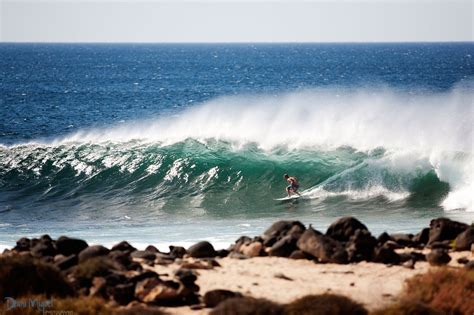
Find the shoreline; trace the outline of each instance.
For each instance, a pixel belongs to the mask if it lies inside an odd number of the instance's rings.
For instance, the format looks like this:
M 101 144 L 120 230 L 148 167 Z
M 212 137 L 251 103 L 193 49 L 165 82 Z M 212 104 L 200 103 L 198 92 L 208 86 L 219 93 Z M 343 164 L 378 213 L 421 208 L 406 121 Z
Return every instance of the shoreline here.
M 432 219 L 430 225 L 415 235 L 402 233 L 373 235 L 362 222 L 352 217 L 342 217 L 332 223 L 324 233 L 297 221 L 276 221 L 259 236 L 238 238 L 228 249 L 215 249 L 211 243 L 203 240 L 187 248 L 170 245 L 168 253 L 150 245 L 143 250 L 138 250 L 124 240 L 110 248 L 100 245 L 90 245 L 84 240 L 62 236 L 55 240 L 46 235 L 36 239 L 21 238 L 12 250 L 4 250 L 0 257 L 0 295 L 16 297 L 43 294 L 55 296 L 74 296 L 79 299 L 100 298 L 102 304 L 118 313 L 136 308 L 159 308 L 169 314 L 207 314 L 230 298 L 242 296 L 259 299 L 265 299 L 280 305 L 288 305 L 297 299 L 310 295 L 336 294 L 344 296 L 358 303 L 369 312 L 396 303 L 405 286 L 406 279 L 445 267 L 454 270 L 474 270 L 474 226 L 444 218 Z M 19 287 L 12 275 L 16 269 L 27 270 L 30 286 Z M 59 282 L 53 288 L 35 271 L 42 268 L 55 275 Z M 210 303 L 209 296 L 213 296 L 214 302 Z

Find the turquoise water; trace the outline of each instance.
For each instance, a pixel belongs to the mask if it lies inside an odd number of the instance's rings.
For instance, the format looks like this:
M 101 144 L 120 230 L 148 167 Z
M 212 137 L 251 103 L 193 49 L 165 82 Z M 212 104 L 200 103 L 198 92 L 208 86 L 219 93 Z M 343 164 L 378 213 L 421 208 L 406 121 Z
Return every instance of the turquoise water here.
M 297 219 L 323 230 L 338 216 L 356 215 L 375 232 L 415 232 L 428 225 L 431 217 L 446 216 L 466 222 L 473 222 L 473 68 L 474 43 L 449 44 L 225 45 L 70 45 L 0 44 L 1 95 L 0 140 L 0 245 L 8 246 L 21 236 L 69 234 L 109 245 L 125 238 L 137 244 L 187 244 L 207 238 L 223 248 L 242 234 L 257 235 L 278 219 Z M 284 172 L 299 177 L 304 198 L 284 203 L 273 200 L 285 195 Z

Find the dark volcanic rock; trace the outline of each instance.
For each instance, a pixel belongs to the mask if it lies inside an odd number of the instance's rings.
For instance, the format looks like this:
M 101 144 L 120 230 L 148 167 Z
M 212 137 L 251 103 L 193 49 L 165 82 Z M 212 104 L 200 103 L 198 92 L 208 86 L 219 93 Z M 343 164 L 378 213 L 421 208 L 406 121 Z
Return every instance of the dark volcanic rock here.
M 137 250 L 136 248 L 131 245 L 126 241 L 123 241 L 115 245 L 111 248 L 111 251 L 117 251 L 115 250 L 126 252 L 133 252 Z
M 187 252 L 185 248 L 180 246 L 169 246 L 170 250 L 169 256 L 175 259 L 178 258 L 183 258 L 184 256 Z
M 426 255 L 426 257 L 427 261 L 431 264 L 429 265 L 437 266 L 446 265 L 452 259 L 449 255 L 446 250 L 440 249 L 435 249 Z
M 195 244 L 188 249 L 187 252 L 191 257 L 198 258 L 215 257 L 216 253 L 214 247 L 209 242 L 205 241 L 202 241 Z
M 131 283 L 127 283 L 129 284 L 119 284 L 111 288 L 110 292 L 116 302 L 121 305 L 126 305 L 131 302 L 134 298 L 135 289 L 135 285 Z
M 453 240 L 461 233 L 468 228 L 467 224 L 462 223 L 445 218 L 431 219 L 430 226 L 429 240 L 427 245 L 431 245 L 433 242 L 444 241 L 449 240 L 449 241 Z
M 30 250 L 31 240 L 27 238 L 21 238 L 16 242 L 16 246 L 13 249 L 19 252 L 25 251 L 29 251 Z
M 298 240 L 297 244 L 298 248 L 307 253 L 317 258 L 320 262 L 339 263 L 347 263 L 348 261 L 347 253 L 341 243 L 327 236 L 317 234 L 320 233 L 309 227 Z
M 466 250 L 470 250 L 472 245 L 474 242 L 474 227 L 472 226 L 468 228 L 464 231 L 465 232 L 460 233 L 455 240 L 455 250 L 460 251 Z
M 222 302 L 230 298 L 242 297 L 242 293 L 227 290 L 223 290 L 219 289 L 217 290 L 213 290 L 206 292 L 203 298 L 204 304 L 205 302 L 206 307 L 213 308 L 215 307 Z
M 70 256 L 62 258 L 56 262 L 55 263 L 55 264 L 59 269 L 64 270 L 68 269 L 78 264 L 78 259 L 77 255 L 72 254 Z
M 355 231 L 359 229 L 368 231 L 367 227 L 354 217 L 342 217 L 331 224 L 327 230 L 326 235 L 338 241 L 347 242 L 351 236 L 355 234 Z
M 397 234 L 391 234 L 390 237 L 391 240 L 404 247 L 408 247 L 413 246 L 413 240 L 412 242 L 413 235 L 411 234 L 399 233 L 395 233 Z
M 264 233 L 263 239 L 265 240 L 273 237 L 280 238 L 286 236 L 289 231 L 291 230 L 294 232 L 298 230 L 302 233 L 305 229 L 305 226 L 299 221 L 291 221 L 281 220 L 283 221 L 278 221 L 272 224 Z
M 65 256 L 76 255 L 78 254 L 83 250 L 88 247 L 88 245 L 84 240 L 66 237 L 67 236 L 62 236 L 57 239 L 56 243 L 56 247 L 59 253 Z
M 82 262 L 94 257 L 105 256 L 106 254 L 107 256 L 110 251 L 105 247 L 101 245 L 94 245 L 86 248 L 80 252 L 78 256 L 79 260 L 79 262 Z
M 373 261 L 385 264 L 391 264 L 395 265 L 399 264 L 401 260 L 400 255 L 397 254 L 393 249 L 383 246 L 376 248 L 374 252 Z
M 386 242 L 390 240 L 390 235 L 386 232 L 384 232 L 378 236 L 377 240 L 379 245 L 382 245 L 386 243 Z
M 133 258 L 137 258 L 147 260 L 155 260 L 156 256 L 157 255 L 153 252 L 151 252 L 138 250 L 133 252 L 132 251 L 131 255 Z
M 424 229 L 414 236 L 412 240 L 415 244 L 419 246 L 423 246 L 427 244 L 429 240 L 430 229 L 428 228 L 424 228 Z
M 54 246 L 52 242 L 47 240 L 40 240 L 37 244 L 30 249 L 31 254 L 36 257 L 54 256 L 58 253 Z
M 298 238 L 290 234 L 282 238 L 278 241 L 270 248 L 269 253 L 270 256 L 289 257 L 293 251 L 297 250 L 297 248 L 296 244 L 298 240 Z
M 374 249 L 377 244 L 377 240 L 372 236 L 370 232 L 366 230 L 358 229 L 350 238 L 346 245 L 346 249 L 348 256 L 349 261 L 354 262 L 358 262 L 363 260 L 367 261 L 371 261 Z

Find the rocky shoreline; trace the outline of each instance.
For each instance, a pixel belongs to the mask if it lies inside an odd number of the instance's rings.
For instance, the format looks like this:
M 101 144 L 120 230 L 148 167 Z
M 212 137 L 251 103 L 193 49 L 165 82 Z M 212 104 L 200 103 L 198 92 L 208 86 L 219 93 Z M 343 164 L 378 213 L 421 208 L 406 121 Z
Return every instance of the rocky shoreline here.
M 417 270 L 417 264 L 425 264 L 424 273 L 430 265 L 436 267 L 454 263 L 457 269 L 474 270 L 474 226 L 444 218 L 432 219 L 430 225 L 415 235 L 383 233 L 376 238 L 363 223 L 352 217 L 343 217 L 332 223 L 324 234 L 298 221 L 277 221 L 261 235 L 251 238 L 244 235 L 226 250 L 215 250 L 211 243 L 203 241 L 188 248 L 170 246 L 169 252 L 163 253 L 152 245 L 143 250 L 138 250 L 124 240 L 109 249 L 100 245 L 89 245 L 86 241 L 64 236 L 54 239 L 46 235 L 33 239 L 21 238 L 13 249 L 4 251 L 0 258 L 0 293 L 2 298 L 35 295 L 88 298 L 99 298 L 114 312 L 150 313 L 186 313 L 195 312 L 219 314 L 232 314 L 232 300 L 252 295 L 252 290 L 239 291 L 244 285 L 238 286 L 234 289 L 216 274 L 218 270 L 228 270 L 233 265 L 237 268 L 232 275 L 245 277 L 246 268 L 263 268 L 261 274 L 277 265 L 281 265 L 280 272 L 272 274 L 274 278 L 287 283 L 299 277 L 304 281 L 304 274 L 293 273 L 287 268 L 300 268 L 309 275 L 317 265 L 321 274 L 316 279 L 324 279 L 324 272 L 334 272 L 334 266 L 363 266 L 366 270 L 370 264 L 380 264 L 382 268 L 373 268 L 388 277 L 391 266 L 408 270 Z M 373 308 L 369 300 L 361 304 L 351 301 L 351 314 L 365 314 Z M 260 313 L 288 314 L 288 308 L 270 306 L 262 302 L 255 303 L 255 307 L 270 307 Z M 205 291 L 198 285 L 201 275 L 209 278 Z M 347 278 L 357 274 L 357 270 L 347 269 Z M 271 298 L 263 291 L 257 298 Z M 18 283 L 19 278 L 28 279 L 26 284 Z M 248 286 L 265 286 L 257 281 Z M 245 261 L 255 261 L 253 267 Z M 223 272 L 221 278 L 230 277 Z M 310 294 L 317 289 L 307 289 Z M 354 281 L 348 285 L 355 287 Z M 334 287 L 338 290 L 338 282 Z

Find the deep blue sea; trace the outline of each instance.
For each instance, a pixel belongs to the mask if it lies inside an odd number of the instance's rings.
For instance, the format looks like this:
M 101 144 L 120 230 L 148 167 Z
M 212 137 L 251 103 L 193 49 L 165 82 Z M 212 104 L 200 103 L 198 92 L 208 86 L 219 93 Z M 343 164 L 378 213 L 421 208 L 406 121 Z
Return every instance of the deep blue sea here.
M 474 221 L 473 207 L 474 43 L 362 44 L 16 44 L 1 43 L 0 53 L 0 247 L 11 246 L 20 236 L 66 235 L 84 238 L 92 243 L 112 244 L 125 239 L 136 245 L 188 244 L 205 238 L 224 248 L 241 235 L 256 236 L 278 219 L 295 219 L 323 230 L 337 217 L 351 215 L 358 217 L 374 232 L 416 232 L 427 226 L 431 218 L 443 216 L 470 223 Z M 302 198 L 289 202 L 275 201 L 285 195 L 284 172 L 300 179 Z

